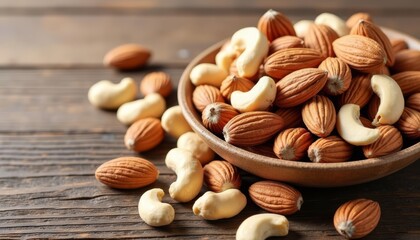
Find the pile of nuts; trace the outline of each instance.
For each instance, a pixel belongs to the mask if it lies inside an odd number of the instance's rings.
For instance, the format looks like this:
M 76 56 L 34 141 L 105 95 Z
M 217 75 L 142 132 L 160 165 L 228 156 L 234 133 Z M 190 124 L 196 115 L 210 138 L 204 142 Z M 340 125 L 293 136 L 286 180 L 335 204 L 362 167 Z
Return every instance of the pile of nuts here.
M 258 28 L 250 27 L 238 30 L 222 48 L 215 58 L 215 63 L 201 63 L 191 71 L 190 78 L 195 87 L 192 100 L 197 111 L 201 112 L 204 126 L 227 142 L 248 149 L 257 145 L 269 145 L 273 150 L 272 154 L 283 160 L 297 161 L 307 158 L 314 162 L 341 162 L 351 159 L 354 148 L 360 146 L 366 158 L 379 157 L 401 150 L 404 137 L 417 140 L 420 136 L 420 51 L 410 50 L 403 40 L 390 40 L 366 13 L 356 13 L 346 21 L 332 14 L 322 13 L 314 21 L 304 20 L 293 25 L 283 14 L 270 9 L 259 19 Z M 118 85 L 107 81 L 101 81 L 92 86 L 88 93 L 89 100 L 95 107 L 117 110 L 117 119 L 128 127 L 123 143 L 127 148 L 136 152 L 147 151 L 159 145 L 163 140 L 165 132 L 177 139 L 177 146 L 167 153 L 164 164 L 177 175 L 176 181 L 170 185 L 168 190 L 170 197 L 179 202 L 190 202 L 199 195 L 204 184 L 208 191 L 196 199 L 192 209 L 194 214 L 208 220 L 215 220 L 234 217 L 246 207 L 247 198 L 241 191 L 241 177 L 236 167 L 223 160 L 215 160 L 215 154 L 190 127 L 185 120 L 178 105 L 167 109 L 165 99 L 173 89 L 169 75 L 162 72 L 154 72 L 145 76 L 139 88 L 145 98 L 136 100 L 137 86 L 132 78 L 124 78 Z M 248 190 L 250 199 L 257 205 L 270 213 L 258 214 L 248 218 L 237 228 L 236 239 L 264 239 L 271 236 L 284 236 L 288 234 L 289 223 L 285 216 L 299 211 L 303 201 L 301 193 L 291 186 L 279 182 L 262 180 L 252 184 Z M 153 163 L 140 157 L 121 157 L 102 164 L 96 171 L 95 175 L 98 180 L 112 188 L 129 189 L 144 187 L 154 183 L 159 176 L 159 171 Z M 380 220 L 380 208 L 377 202 L 366 199 L 357 199 L 343 204 L 337 210 L 334 217 L 334 226 L 340 234 L 348 238 L 360 238 L 372 232 Z M 175 210 L 170 204 L 161 202 L 166 192 L 158 187 L 146 191 L 140 198 L 138 208 L 140 217 L 150 226 L 162 226 L 170 224 L 175 219 Z M 109 52 L 104 61 L 107 65 L 121 69 L 130 69 L 145 65 L 151 53 L 143 47 L 135 45 L 123 45 Z

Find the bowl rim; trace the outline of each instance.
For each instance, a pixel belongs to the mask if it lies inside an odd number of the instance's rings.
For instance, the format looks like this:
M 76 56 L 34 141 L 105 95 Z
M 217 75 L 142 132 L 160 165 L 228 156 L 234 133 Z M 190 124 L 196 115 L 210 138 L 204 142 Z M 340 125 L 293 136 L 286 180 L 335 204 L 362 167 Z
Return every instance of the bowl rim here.
M 221 48 L 226 39 L 213 44 L 196 56 L 187 66 L 183 72 L 180 79 L 177 92 L 178 102 L 181 107 L 183 115 L 189 124 L 195 132 L 200 132 L 201 137 L 202 135 L 210 136 L 210 138 L 205 139 L 218 147 L 224 151 L 233 152 L 243 158 L 252 159 L 252 161 L 257 161 L 261 164 L 294 169 L 307 169 L 321 171 L 328 171 L 336 169 L 341 169 L 345 170 L 352 169 L 362 169 L 376 167 L 386 165 L 400 160 L 407 157 L 420 156 L 420 142 L 394 153 L 381 157 L 355 160 L 335 163 L 322 163 L 295 161 L 288 161 L 270 157 L 251 152 L 226 142 L 204 127 L 195 109 L 191 110 L 187 105 L 188 100 L 185 91 L 187 84 L 192 84 L 189 79 L 189 74 L 194 66 L 205 61 L 203 59 Z M 380 27 L 388 35 L 393 35 L 408 40 L 407 42 L 410 48 L 420 49 L 420 41 L 409 35 L 388 28 Z M 417 158 L 413 162 L 418 160 Z

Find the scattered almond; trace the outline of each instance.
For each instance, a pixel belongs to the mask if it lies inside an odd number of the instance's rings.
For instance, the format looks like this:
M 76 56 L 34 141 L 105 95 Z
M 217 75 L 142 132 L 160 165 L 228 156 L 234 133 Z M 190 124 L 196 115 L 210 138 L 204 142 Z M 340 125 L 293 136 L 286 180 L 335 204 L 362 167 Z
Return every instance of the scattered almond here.
M 264 33 L 267 37 L 267 38 L 270 42 L 277 38 L 282 36 L 289 35 L 296 36 L 295 29 L 294 31 L 293 25 L 289 19 L 287 17 L 280 13 L 274 10 L 270 9 L 259 19 L 258 24 L 258 29 Z
M 105 56 L 103 61 L 104 65 L 112 67 L 123 70 L 127 70 L 134 69 L 144 66 L 147 62 L 151 56 L 151 51 L 145 47 L 137 44 L 125 44 L 117 47 L 109 51 Z
M 308 151 L 308 155 L 309 159 L 313 162 L 322 163 L 327 163 L 342 162 L 346 161 L 350 159 L 352 155 L 353 147 L 348 143 L 341 138 L 337 136 L 329 136 L 325 138 L 319 138 L 309 146 Z
M 353 28 L 354 26 L 358 24 L 360 20 L 369 21 L 369 22 L 373 22 L 372 18 L 370 14 L 365 12 L 359 12 L 352 15 L 347 19 L 346 24 L 349 29 Z
M 197 110 L 201 112 L 203 111 L 206 106 L 212 103 L 217 102 L 225 102 L 225 101 L 219 89 L 213 86 L 209 85 L 202 85 L 198 86 L 194 89 L 193 94 L 192 101 Z
M 413 71 L 420 71 L 420 63 L 419 65 L 420 59 L 420 50 L 406 49 L 407 50 L 402 50 L 396 53 L 395 56 L 395 62 L 393 66 L 392 65 L 392 69 L 394 72 Z
M 410 108 L 406 107 L 405 107 L 403 112 L 399 120 L 396 124 L 396 127 L 408 138 L 415 139 L 419 139 L 420 137 L 420 112 Z
M 361 107 L 365 106 L 369 101 L 372 95 L 373 95 L 373 91 L 371 87 L 371 79 L 370 81 L 371 76 L 370 74 L 366 74 L 361 73 L 357 74 L 353 74 L 352 80 L 348 89 L 344 93 L 339 96 L 339 102 L 340 106 L 344 105 L 345 104 L 351 103 L 359 105 Z
M 247 92 L 253 88 L 255 84 L 251 81 L 245 78 L 240 77 L 235 75 L 229 75 L 222 83 L 220 89 L 222 96 L 229 100 L 231 96 L 232 92 L 236 91 Z
M 216 102 L 210 104 L 205 107 L 202 113 L 202 121 L 204 126 L 215 134 L 217 135 L 221 135 L 224 127 L 232 118 L 239 114 L 239 112 L 234 108 L 230 105 L 225 103 L 220 102 Z
M 335 55 L 334 51 L 333 50 L 332 43 L 339 37 L 337 33 L 330 27 L 326 25 L 320 24 L 313 24 L 311 25 L 310 25 L 304 38 L 305 44 L 308 47 L 319 51 L 323 57 L 334 57 Z
M 328 57 L 320 64 L 318 68 L 328 72 L 328 78 L 327 82 L 324 87 L 323 90 L 326 94 L 335 96 L 343 93 L 349 88 L 352 78 L 351 70 L 347 64 L 338 58 Z
M 405 103 L 407 107 L 417 111 L 420 112 L 420 91 L 419 93 L 415 93 L 410 96 L 407 98 Z
M 162 127 L 159 119 L 155 118 L 146 118 L 144 119 L 140 119 L 135 122 L 128 128 L 126 133 L 124 139 L 125 146 L 129 149 L 137 152 L 141 152 L 149 150 L 157 146 L 164 138 L 164 131 Z
M 288 129 L 281 131 L 275 139 L 274 144 L 273 150 L 277 157 L 281 159 L 286 160 L 296 161 L 302 159 L 306 154 L 308 147 L 312 144 L 313 140 L 311 133 L 304 128 L 288 128 Z
M 274 53 L 279 50 L 283 49 L 292 48 L 303 48 L 304 46 L 304 41 L 300 38 L 296 36 L 284 36 L 277 38 L 271 42 L 269 47 L 269 51 L 268 55 L 270 55 Z
M 418 93 L 420 92 L 420 71 L 405 71 L 393 75 L 391 76 L 397 83 L 399 85 L 404 96 L 410 96 L 411 94 Z
M 145 96 L 151 93 L 158 93 L 164 97 L 168 97 L 171 92 L 173 88 L 170 75 L 164 72 L 152 72 L 146 75 L 145 75 L 140 84 L 140 92 Z
M 304 123 L 310 132 L 320 137 L 327 137 L 334 130 L 336 122 L 336 111 L 333 103 L 328 97 L 317 95 L 305 103 L 302 109 L 302 118 Z
M 380 137 L 374 143 L 362 147 L 363 152 L 366 158 L 374 158 L 384 156 L 398 151 L 402 148 L 403 142 L 402 136 L 398 129 L 390 125 L 384 125 L 378 127 L 380 133 Z
M 211 191 L 216 192 L 221 192 L 230 189 L 234 188 L 236 189 L 240 189 L 241 183 L 241 178 L 238 171 L 236 167 L 226 161 L 214 160 L 204 166 L 203 171 L 204 169 L 204 183 Z

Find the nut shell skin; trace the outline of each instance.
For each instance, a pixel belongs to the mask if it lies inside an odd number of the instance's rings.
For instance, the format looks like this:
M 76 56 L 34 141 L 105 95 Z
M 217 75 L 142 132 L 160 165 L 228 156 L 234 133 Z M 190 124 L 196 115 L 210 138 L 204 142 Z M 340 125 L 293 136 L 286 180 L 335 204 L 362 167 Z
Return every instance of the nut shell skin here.
M 373 90 L 371 86 L 371 75 L 369 74 L 353 74 L 353 75 L 349 88 L 344 93 L 340 95 L 338 99 L 339 103 L 340 106 L 350 103 L 359 105 L 361 107 L 365 106 L 369 101 L 374 93 L 373 94 Z
M 193 96 L 192 99 L 193 103 L 197 110 L 201 112 L 203 111 L 206 106 L 212 103 L 217 102 L 225 102 L 225 101 L 219 89 L 213 86 L 209 85 L 200 85 L 195 88 L 193 92 Z
M 160 120 L 156 118 L 146 118 L 138 120 L 134 123 L 128 128 L 124 138 L 124 142 L 127 149 L 133 150 L 137 152 L 143 152 L 151 149 L 155 147 L 164 140 L 164 131 L 161 125 Z
M 407 107 L 405 107 L 403 112 L 400 118 L 396 124 L 396 126 L 401 132 L 405 137 L 412 139 L 420 139 L 420 112 Z
M 104 65 L 112 67 L 118 69 L 122 70 L 126 70 L 135 69 L 144 66 L 152 55 L 150 50 L 143 46 L 136 44 L 125 44 L 116 47 L 108 52 L 105 56 L 103 61 Z
M 258 29 L 264 33 L 267 37 L 267 38 L 270 42 L 277 38 L 282 36 L 289 35 L 295 36 L 296 34 L 292 24 L 290 20 L 285 16 L 279 12 L 278 12 L 274 10 L 270 9 L 262 16 L 260 18 L 258 22 Z
M 323 90 L 326 94 L 335 96 L 341 94 L 347 90 L 350 86 L 352 78 L 351 70 L 349 66 L 344 62 L 338 58 L 328 57 L 320 64 L 318 68 L 324 70 L 328 72 L 328 78 L 327 82 L 324 87 Z
M 219 160 L 214 160 L 204 166 L 203 171 L 204 169 L 204 184 L 212 191 L 217 193 L 231 188 L 240 189 L 241 181 L 242 181 L 237 168 L 228 162 Z
M 152 72 L 144 76 L 140 84 L 140 91 L 143 95 L 147 95 L 151 93 L 158 93 L 164 97 L 165 97 L 169 96 L 173 88 L 170 75 L 164 72 Z
M 366 158 L 374 158 L 383 156 L 399 151 L 402 147 L 403 143 L 403 139 L 401 134 L 398 129 L 390 125 L 378 126 L 380 134 L 378 140 L 371 144 L 366 146 L 361 147 Z
M 202 121 L 204 126 L 215 134 L 218 135 L 222 135 L 222 132 L 224 127 L 231 119 L 239 114 L 239 112 L 230 105 L 225 103 L 220 102 L 216 102 L 210 104 L 205 107 L 202 113 Z
M 334 225 L 337 231 L 343 236 L 350 239 L 356 239 L 361 238 L 367 235 L 374 230 L 379 222 L 381 214 L 381 210 L 379 204 L 374 201 L 366 199 L 357 199 L 345 203 L 338 208 L 335 213 L 334 218 Z
M 325 138 L 319 138 L 309 146 L 308 151 L 308 156 L 311 161 L 314 162 L 330 163 L 337 162 L 343 162 L 348 160 L 352 157 L 353 145 L 349 144 L 339 137 L 337 136 L 329 136 Z
M 306 151 L 313 141 L 313 137 L 312 137 L 311 133 L 304 128 L 289 128 L 279 133 L 275 140 L 273 150 L 277 157 L 281 159 L 286 160 L 296 161 L 301 159 L 306 156 Z
M 339 37 L 338 35 L 333 29 L 326 25 L 320 24 L 312 24 L 308 29 L 304 39 L 305 43 L 306 46 L 310 48 L 318 50 L 324 57 L 334 57 L 335 55 L 334 51 L 333 50 L 332 43 Z
M 412 94 L 416 93 L 420 93 L 420 71 L 404 71 L 399 73 L 398 73 L 391 76 L 397 83 L 399 85 L 404 96 L 409 96 Z
M 332 131 L 334 130 L 336 122 L 336 111 L 333 103 L 328 97 L 317 95 L 310 100 L 306 102 L 302 109 L 302 117 L 303 121 L 310 132 L 320 137 L 325 137 L 329 136 Z

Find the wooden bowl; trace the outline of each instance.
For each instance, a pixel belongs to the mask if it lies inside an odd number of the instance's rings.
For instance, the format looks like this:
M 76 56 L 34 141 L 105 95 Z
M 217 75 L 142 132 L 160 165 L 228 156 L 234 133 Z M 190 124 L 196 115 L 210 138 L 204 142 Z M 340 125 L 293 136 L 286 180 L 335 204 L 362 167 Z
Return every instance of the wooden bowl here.
M 331 187 L 352 185 L 375 180 L 393 173 L 407 166 L 420 158 L 420 143 L 417 141 L 412 145 L 396 153 L 378 158 L 365 159 L 339 163 L 315 163 L 309 162 L 287 161 L 256 154 L 227 143 L 222 139 L 213 134 L 202 125 L 201 116 L 194 107 L 192 101 L 192 94 L 194 87 L 189 78 L 190 73 L 193 67 L 200 63 L 213 63 L 215 55 L 225 41 L 222 41 L 208 48 L 191 61 L 183 73 L 180 80 L 178 88 L 178 101 L 185 118 L 195 132 L 200 135 L 205 142 L 221 157 L 236 166 L 246 171 L 262 178 L 287 182 L 298 185 L 314 187 Z M 405 39 L 411 49 L 420 49 L 420 43 L 417 39 L 389 29 L 383 28 L 384 32 L 392 39 Z

